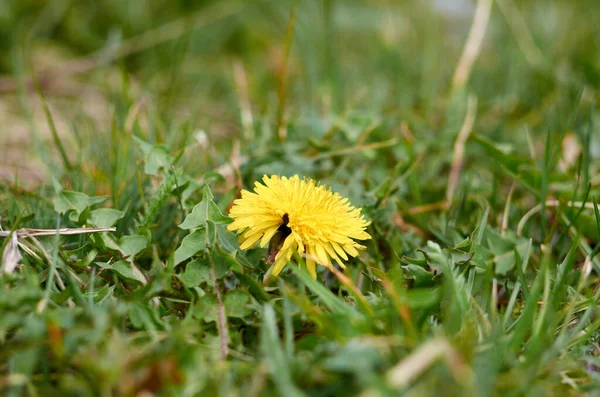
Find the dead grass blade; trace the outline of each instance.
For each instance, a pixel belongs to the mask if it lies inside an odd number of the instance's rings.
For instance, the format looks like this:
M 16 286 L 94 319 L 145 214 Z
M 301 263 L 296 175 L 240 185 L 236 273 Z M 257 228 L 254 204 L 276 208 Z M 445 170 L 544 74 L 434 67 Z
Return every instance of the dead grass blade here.
M 112 232 L 116 231 L 116 228 L 112 227 L 110 228 L 66 228 L 55 230 L 57 229 L 19 229 L 12 232 L 19 238 L 37 237 L 44 236 L 54 236 L 57 234 L 62 236 L 65 235 L 73 235 L 88 234 L 106 232 Z M 0 231 L 0 237 L 8 237 L 11 235 L 11 231 Z

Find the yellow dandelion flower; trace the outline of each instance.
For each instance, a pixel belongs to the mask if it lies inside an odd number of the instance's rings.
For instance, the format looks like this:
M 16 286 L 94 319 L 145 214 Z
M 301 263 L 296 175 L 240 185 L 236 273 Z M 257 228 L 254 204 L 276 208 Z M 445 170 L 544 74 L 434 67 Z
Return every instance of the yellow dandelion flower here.
M 345 269 L 343 261 L 348 260 L 348 255 L 356 257 L 359 249 L 366 248 L 353 240 L 364 240 L 372 238 L 365 230 L 369 224 L 361 213 L 361 209 L 351 206 L 345 198 L 310 179 L 300 179 L 297 175 L 290 178 L 264 175 L 263 183 L 255 182 L 254 193 L 243 189 L 240 199 L 235 200 L 229 214 L 234 220 L 227 228 L 238 233 L 241 249 L 246 250 L 258 243 L 263 248 L 270 242 L 272 247 L 266 261 L 273 265 L 269 272 L 276 277 L 297 252 L 305 258 L 307 268 L 312 277 L 316 278 L 315 263 L 332 268 L 332 259 Z

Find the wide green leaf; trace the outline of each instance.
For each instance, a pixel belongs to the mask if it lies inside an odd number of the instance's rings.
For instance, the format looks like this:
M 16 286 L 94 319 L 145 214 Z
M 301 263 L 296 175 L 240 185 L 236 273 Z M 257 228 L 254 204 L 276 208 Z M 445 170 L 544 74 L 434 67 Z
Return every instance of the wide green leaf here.
M 197 229 L 191 233 L 182 240 L 181 245 L 177 249 L 174 254 L 174 264 L 177 265 L 203 250 L 207 248 L 206 241 L 206 231 L 203 229 Z
M 148 240 L 145 236 L 137 235 L 133 235 L 129 236 L 123 236 L 119 241 L 119 247 L 126 257 L 134 256 L 146 248 L 148 244 Z
M 125 214 L 125 211 L 121 211 L 109 208 L 99 208 L 91 211 L 90 216 L 90 220 L 94 226 L 99 227 L 111 227 L 115 225 L 117 221 L 123 218 Z

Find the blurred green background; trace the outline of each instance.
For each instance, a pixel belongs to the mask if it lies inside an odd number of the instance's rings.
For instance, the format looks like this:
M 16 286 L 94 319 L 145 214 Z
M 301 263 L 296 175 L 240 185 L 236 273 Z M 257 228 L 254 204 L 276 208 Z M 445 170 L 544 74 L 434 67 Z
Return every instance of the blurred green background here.
M 473 1 L 298 1 L 293 37 L 286 59 L 286 33 L 292 1 L 56 1 L 4 0 L 0 6 L 0 80 L 3 153 L 3 175 L 12 175 L 17 166 L 43 180 L 49 171 L 33 162 L 50 148 L 40 140 L 48 136 L 48 127 L 34 90 L 25 95 L 23 89 L 35 75 L 49 100 L 60 134 L 72 156 L 94 157 L 91 142 L 99 144 L 109 136 L 112 121 L 134 105 L 148 125 L 147 138 L 177 148 L 195 144 L 194 130 L 203 129 L 218 149 L 212 161 L 222 162 L 237 139 L 249 148 L 257 148 L 276 136 L 280 107 L 280 81 L 285 81 L 285 113 L 292 139 L 323 138 L 333 126 L 374 121 L 384 124 L 380 136 L 398 136 L 402 122 L 414 129 L 415 145 L 432 145 L 442 150 L 449 149 L 463 116 L 447 114 L 452 97 L 452 77 L 467 36 L 475 6 Z M 528 154 L 524 131 L 525 123 L 534 136 L 550 127 L 557 130 L 569 127 L 569 117 L 584 88 L 594 92 L 600 83 L 598 8 L 596 1 L 502 1 L 495 3 L 480 54 L 468 83 L 468 93 L 478 97 L 477 131 L 493 140 L 509 140 L 521 154 Z M 190 169 L 206 170 L 206 164 L 189 150 Z M 360 125 L 353 131 L 343 131 L 350 140 L 360 133 Z M 31 161 L 21 161 L 23 154 Z

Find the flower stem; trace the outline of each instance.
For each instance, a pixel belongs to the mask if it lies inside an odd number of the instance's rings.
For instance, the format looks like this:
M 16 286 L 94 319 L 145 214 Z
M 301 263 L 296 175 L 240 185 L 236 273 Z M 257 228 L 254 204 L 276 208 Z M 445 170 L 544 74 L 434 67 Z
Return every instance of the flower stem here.
M 208 256 L 211 272 L 211 277 L 212 277 L 217 298 L 218 314 L 218 325 L 220 340 L 221 353 L 221 357 L 224 361 L 228 355 L 228 329 L 227 318 L 225 310 L 221 293 L 219 281 L 217 278 L 214 264 L 210 252 Z

